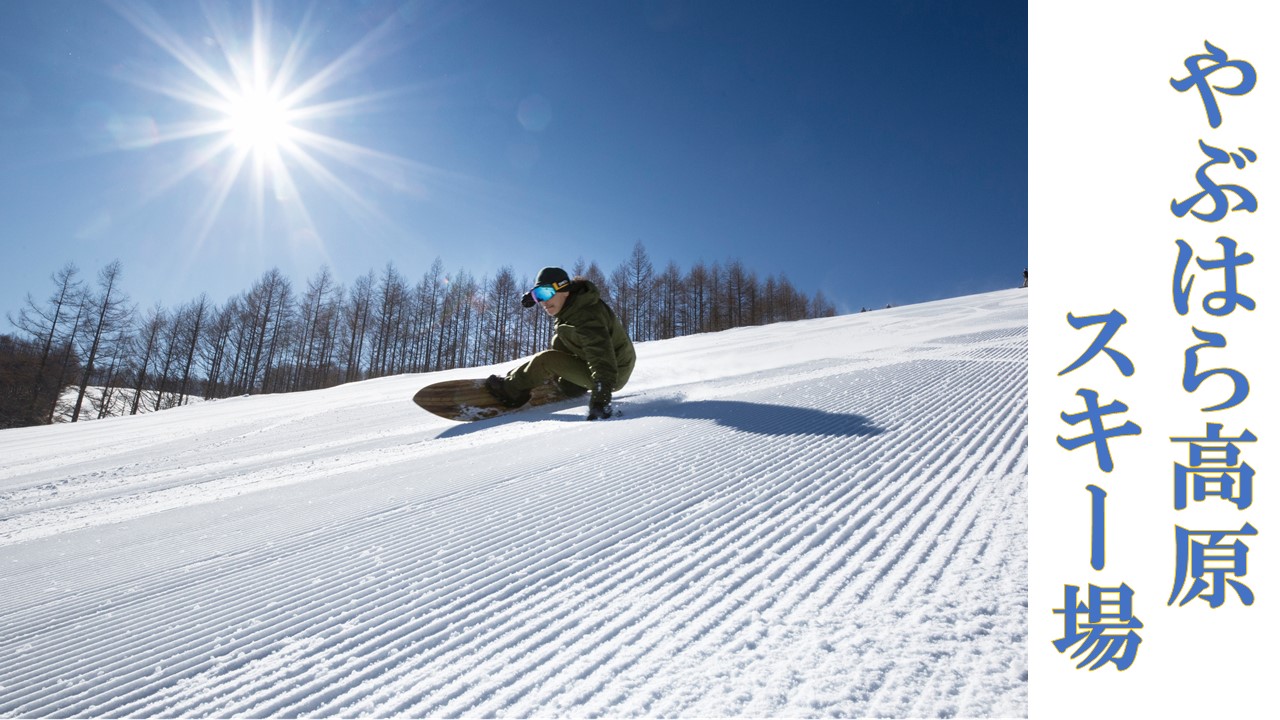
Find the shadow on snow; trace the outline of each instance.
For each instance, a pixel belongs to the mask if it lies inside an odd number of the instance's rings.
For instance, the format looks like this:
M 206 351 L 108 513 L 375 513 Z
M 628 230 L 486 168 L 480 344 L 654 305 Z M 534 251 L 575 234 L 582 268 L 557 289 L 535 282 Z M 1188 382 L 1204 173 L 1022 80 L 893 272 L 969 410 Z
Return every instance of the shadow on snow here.
M 720 426 L 754 434 L 780 436 L 815 435 L 833 437 L 861 437 L 878 435 L 885 432 L 865 417 L 855 414 L 834 413 L 807 408 L 729 400 L 700 400 L 690 401 L 663 399 L 650 401 L 624 402 L 619 404 L 624 420 L 645 417 L 668 417 L 685 420 L 711 421 Z M 438 436 L 442 438 L 464 435 L 498 425 L 517 422 L 536 421 L 585 422 L 586 405 L 579 416 L 552 413 L 565 409 L 566 404 L 562 403 L 550 407 L 515 413 L 490 420 L 458 425 L 447 429 Z

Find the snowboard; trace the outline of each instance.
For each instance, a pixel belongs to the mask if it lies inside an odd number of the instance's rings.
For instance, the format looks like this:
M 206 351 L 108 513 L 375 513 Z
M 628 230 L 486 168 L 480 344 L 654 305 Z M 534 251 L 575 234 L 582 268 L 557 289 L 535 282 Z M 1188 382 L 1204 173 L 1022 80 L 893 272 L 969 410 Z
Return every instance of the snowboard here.
M 531 392 L 530 402 L 516 408 L 506 408 L 485 389 L 485 379 L 464 379 L 438 382 L 422 388 L 414 395 L 413 400 L 417 405 L 434 414 L 447 419 L 465 422 L 488 419 L 530 408 L 569 399 L 552 383 L 548 382 L 535 387 Z

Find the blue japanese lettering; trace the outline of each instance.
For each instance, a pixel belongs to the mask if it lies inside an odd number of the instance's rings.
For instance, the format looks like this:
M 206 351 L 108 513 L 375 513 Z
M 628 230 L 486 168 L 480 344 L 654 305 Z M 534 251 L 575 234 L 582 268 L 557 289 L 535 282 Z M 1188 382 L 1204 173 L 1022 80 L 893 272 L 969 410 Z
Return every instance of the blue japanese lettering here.
M 1206 348 L 1226 348 L 1226 341 L 1223 335 L 1197 329 L 1193 327 L 1192 331 L 1202 342 L 1189 348 L 1185 352 L 1183 387 L 1189 393 L 1196 391 L 1205 380 L 1214 375 L 1224 375 L 1233 381 L 1233 392 L 1227 400 L 1216 406 L 1201 408 L 1206 412 L 1225 410 L 1240 404 L 1247 398 L 1250 388 L 1247 378 L 1239 371 L 1232 369 L 1216 369 L 1197 373 L 1199 351 Z
M 1240 148 L 1240 154 L 1230 153 L 1209 145 L 1200 140 L 1200 149 L 1210 159 L 1197 170 L 1196 177 L 1202 191 L 1183 201 L 1173 200 L 1170 205 L 1174 215 L 1181 218 L 1189 212 L 1198 219 L 1209 222 L 1215 222 L 1222 219 L 1228 211 L 1229 201 L 1226 195 L 1228 191 L 1236 195 L 1241 201 L 1235 206 L 1230 208 L 1231 211 L 1255 212 L 1257 208 L 1257 200 L 1250 191 L 1238 185 L 1219 185 L 1208 176 L 1208 170 L 1211 166 L 1233 162 L 1239 170 L 1244 168 L 1246 163 L 1257 161 L 1257 154 L 1246 148 Z M 1194 206 L 1207 196 L 1213 199 L 1214 207 L 1209 213 L 1203 213 L 1193 210 Z
M 1207 260 L 1196 257 L 1196 261 L 1202 270 L 1223 269 L 1225 277 L 1225 289 L 1207 294 L 1203 301 L 1204 311 L 1215 316 L 1226 316 L 1239 307 L 1252 312 L 1256 306 L 1254 299 L 1238 292 L 1237 267 L 1252 263 L 1254 258 L 1249 252 L 1237 254 L 1237 243 L 1229 237 L 1219 237 L 1216 242 L 1225 250 L 1222 259 Z M 1180 238 L 1177 242 L 1179 252 L 1173 285 L 1175 307 L 1180 315 L 1188 314 L 1190 292 L 1195 278 L 1194 274 L 1182 285 L 1193 254 L 1191 247 Z
M 1238 531 L 1192 531 L 1176 526 L 1176 538 L 1177 548 L 1175 585 L 1167 604 L 1172 605 L 1178 597 L 1187 579 L 1195 579 L 1178 606 L 1183 606 L 1198 596 L 1215 609 L 1225 603 L 1225 590 L 1228 585 L 1235 591 L 1243 604 L 1247 606 L 1254 602 L 1254 594 L 1249 587 L 1235 579 L 1246 575 L 1248 547 L 1239 539 L 1229 545 L 1222 544 L 1226 537 L 1255 536 L 1258 532 L 1248 522 Z M 1210 580 L 1203 579 L 1206 574 Z
M 1246 429 L 1239 437 L 1225 438 L 1221 436 L 1222 423 L 1207 423 L 1205 437 L 1173 437 L 1170 441 L 1189 443 L 1189 465 L 1175 464 L 1174 485 L 1174 509 L 1185 509 L 1188 503 L 1188 491 L 1196 502 L 1200 502 L 1211 496 L 1217 496 L 1236 504 L 1239 509 L 1248 508 L 1252 501 L 1252 482 L 1255 472 L 1248 464 L 1239 462 L 1240 449 L 1235 442 L 1256 442 L 1256 436 Z
M 1205 41 L 1207 54 L 1194 55 L 1186 59 L 1184 64 L 1189 72 L 1188 77 L 1181 79 L 1170 79 L 1170 84 L 1179 92 L 1184 92 L 1194 87 L 1198 89 L 1211 127 L 1216 128 L 1220 126 L 1222 119 L 1213 91 L 1235 96 L 1244 95 L 1252 90 L 1256 82 L 1256 73 L 1252 65 L 1247 62 L 1238 60 L 1228 60 L 1226 52 Z M 1228 67 L 1238 70 L 1241 76 L 1240 82 L 1232 87 L 1210 86 L 1208 80 L 1209 75 Z M 1208 60 L 1212 64 L 1201 66 L 1203 60 Z
M 1094 570 L 1102 571 L 1105 566 L 1105 499 L 1107 495 L 1105 490 L 1092 484 L 1085 487 L 1091 493 L 1091 554 L 1090 563 Z
M 1139 435 L 1142 429 L 1135 422 L 1127 421 L 1121 426 L 1113 428 L 1105 428 L 1102 421 L 1103 416 L 1113 414 L 1128 412 L 1128 406 L 1118 400 L 1102 407 L 1098 406 L 1098 392 L 1088 389 L 1079 389 L 1076 394 L 1084 400 L 1086 408 L 1084 412 L 1075 414 L 1061 413 L 1061 418 L 1069 424 L 1075 425 L 1088 419 L 1092 432 L 1080 437 L 1068 439 L 1058 436 L 1057 441 L 1059 445 L 1068 450 L 1073 450 L 1088 444 L 1095 444 L 1099 468 L 1105 472 L 1112 472 L 1114 465 L 1107 441 L 1108 438 L 1127 435 Z
M 1106 346 L 1127 319 L 1122 313 L 1113 309 L 1110 313 L 1095 316 L 1077 317 L 1068 312 L 1067 319 L 1069 324 L 1077 330 L 1091 325 L 1102 324 L 1103 326 L 1097 337 L 1081 357 L 1066 368 L 1059 372 L 1059 376 L 1072 372 L 1085 364 L 1100 352 L 1105 352 L 1113 360 L 1124 376 L 1133 376 L 1134 366 L 1131 360 L 1122 353 Z
M 1079 586 L 1065 585 L 1063 608 L 1054 609 L 1052 613 L 1064 615 L 1063 637 L 1052 642 L 1059 653 L 1063 653 L 1074 644 L 1081 643 L 1079 648 L 1071 655 L 1072 660 L 1085 653 L 1090 652 L 1076 667 L 1081 668 L 1091 662 L 1095 663 L 1088 669 L 1095 671 L 1110 661 L 1120 670 L 1127 670 L 1133 663 L 1142 640 L 1135 630 L 1143 628 L 1142 622 L 1133 615 L 1132 604 L 1133 591 L 1125 583 L 1113 589 L 1090 584 L 1088 592 L 1089 605 L 1078 601 Z

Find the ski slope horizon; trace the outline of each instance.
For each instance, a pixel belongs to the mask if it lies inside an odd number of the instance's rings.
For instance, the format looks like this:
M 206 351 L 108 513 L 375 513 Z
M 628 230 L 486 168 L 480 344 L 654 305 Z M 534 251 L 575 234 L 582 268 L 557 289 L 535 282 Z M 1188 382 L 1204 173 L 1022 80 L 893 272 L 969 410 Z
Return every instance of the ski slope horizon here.
M 386 377 L 313 392 L 233 398 L 129 417 L 0 432 L 0 716 L 766 716 L 1026 716 L 1027 706 L 1027 290 L 1015 289 L 870 312 L 639 343 L 636 374 L 616 396 L 626 417 L 589 424 L 582 401 L 550 405 L 483 422 L 462 425 L 424 413 L 409 400 L 421 385 L 512 366 Z

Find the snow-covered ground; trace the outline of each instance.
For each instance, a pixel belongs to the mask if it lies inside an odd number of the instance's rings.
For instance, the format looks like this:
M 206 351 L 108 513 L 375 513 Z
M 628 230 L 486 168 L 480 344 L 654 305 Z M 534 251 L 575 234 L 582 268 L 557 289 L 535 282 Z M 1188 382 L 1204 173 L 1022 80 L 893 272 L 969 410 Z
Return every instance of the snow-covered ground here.
M 386 378 L 312 393 L 239 398 L 100 422 L 0 431 L 0 716 L 955 716 L 1025 716 L 1027 709 L 1027 291 L 1011 290 L 858 315 L 737 330 L 641 345 L 633 382 L 619 394 L 625 418 L 588 424 L 583 405 L 558 405 L 468 426 L 435 418 L 409 401 L 428 382 L 485 373 L 477 370 Z

